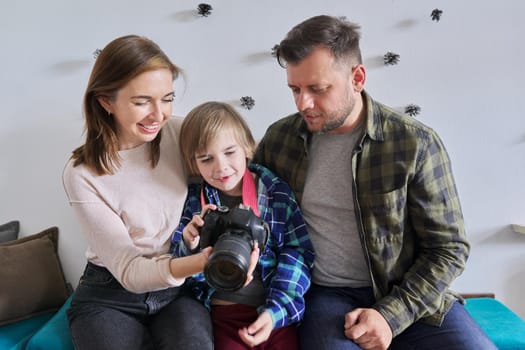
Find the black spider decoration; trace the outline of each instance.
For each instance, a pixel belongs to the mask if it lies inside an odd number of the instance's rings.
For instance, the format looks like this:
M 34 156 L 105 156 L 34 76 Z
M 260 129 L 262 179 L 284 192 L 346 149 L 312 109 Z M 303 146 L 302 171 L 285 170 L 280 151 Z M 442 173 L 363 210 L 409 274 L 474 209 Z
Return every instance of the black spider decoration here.
M 200 3 L 198 6 L 198 14 L 204 17 L 206 17 L 210 15 L 212 10 L 213 9 L 211 5 L 204 3 Z
M 384 58 L 384 64 L 387 65 L 395 65 L 399 62 L 400 56 L 401 55 L 392 52 L 388 52 L 384 55 L 383 60 Z
M 432 20 L 437 22 L 439 21 L 441 16 L 443 12 L 442 10 L 435 8 L 437 9 L 432 10 L 431 15 Z
M 413 104 L 410 104 L 405 107 L 405 113 L 413 117 L 421 113 L 421 109 L 422 108 L 417 105 Z
M 93 53 L 93 58 L 96 59 L 98 57 L 102 50 L 100 49 L 96 49 Z
M 248 96 L 244 96 L 240 98 L 241 104 L 241 106 L 249 110 L 251 110 L 254 106 L 255 105 L 255 101 L 252 97 Z
M 271 50 L 271 54 L 274 58 L 275 57 L 277 56 L 277 52 L 279 48 L 279 45 L 277 44 L 273 46 Z

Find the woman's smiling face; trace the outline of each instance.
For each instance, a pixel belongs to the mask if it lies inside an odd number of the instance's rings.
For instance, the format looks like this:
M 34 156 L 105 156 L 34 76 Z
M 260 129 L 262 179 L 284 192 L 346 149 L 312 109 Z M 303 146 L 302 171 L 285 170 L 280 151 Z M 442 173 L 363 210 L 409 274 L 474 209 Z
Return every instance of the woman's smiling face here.
M 133 148 L 153 140 L 157 135 L 172 113 L 173 102 L 174 98 L 173 83 L 173 76 L 169 69 L 159 69 L 142 73 L 133 79 L 116 93 L 116 97 L 112 99 L 100 96 L 99 101 L 102 105 L 111 115 L 110 117 L 114 118 L 117 126 L 117 134 L 119 141 L 119 149 L 121 150 Z

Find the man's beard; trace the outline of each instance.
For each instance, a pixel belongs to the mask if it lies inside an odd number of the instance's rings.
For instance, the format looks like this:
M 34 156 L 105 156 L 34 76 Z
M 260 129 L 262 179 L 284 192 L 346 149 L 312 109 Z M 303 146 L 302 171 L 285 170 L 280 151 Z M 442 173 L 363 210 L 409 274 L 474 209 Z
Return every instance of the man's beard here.
M 320 130 L 316 131 L 316 133 L 322 134 L 331 132 L 343 126 L 353 110 L 356 103 L 351 99 L 347 104 L 340 109 L 334 112 L 328 117 L 326 119 L 326 123 L 322 126 Z
M 347 118 L 348 118 L 349 114 L 342 114 L 337 117 L 333 118 L 330 118 L 330 120 L 326 122 L 318 132 L 318 133 L 322 134 L 323 133 L 329 133 L 329 132 L 337 129 L 343 125 Z

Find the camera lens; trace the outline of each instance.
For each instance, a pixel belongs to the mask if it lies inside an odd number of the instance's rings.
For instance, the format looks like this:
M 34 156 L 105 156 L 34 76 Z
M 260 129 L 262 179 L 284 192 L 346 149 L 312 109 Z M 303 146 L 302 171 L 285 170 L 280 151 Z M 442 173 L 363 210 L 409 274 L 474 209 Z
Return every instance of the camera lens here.
M 221 235 L 215 244 L 213 251 L 209 258 L 204 271 L 205 277 L 209 285 L 216 289 L 226 291 L 234 291 L 242 288 L 246 280 L 249 266 L 249 262 L 251 251 L 251 245 L 249 240 L 244 235 L 226 233 Z

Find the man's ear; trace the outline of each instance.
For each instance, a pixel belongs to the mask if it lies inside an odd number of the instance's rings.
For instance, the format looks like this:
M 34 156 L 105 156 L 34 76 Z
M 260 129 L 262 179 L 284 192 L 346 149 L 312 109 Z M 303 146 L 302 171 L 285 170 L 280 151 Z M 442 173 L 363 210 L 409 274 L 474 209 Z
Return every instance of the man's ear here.
M 366 79 L 366 71 L 365 67 L 361 64 L 357 64 L 353 69 L 352 80 L 352 85 L 355 91 L 359 93 L 364 89 L 364 87 Z
M 112 110 L 112 106 L 108 97 L 104 96 L 99 96 L 98 95 L 97 100 L 102 107 L 106 110 L 108 114 L 112 114 L 113 112 Z

